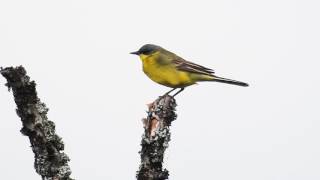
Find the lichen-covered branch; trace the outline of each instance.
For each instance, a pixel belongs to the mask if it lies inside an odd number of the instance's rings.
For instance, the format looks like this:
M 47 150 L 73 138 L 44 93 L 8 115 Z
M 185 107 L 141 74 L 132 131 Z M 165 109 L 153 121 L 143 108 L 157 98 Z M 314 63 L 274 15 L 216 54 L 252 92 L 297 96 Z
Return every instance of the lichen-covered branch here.
M 176 104 L 175 100 L 172 96 L 167 95 L 160 97 L 149 105 L 148 117 L 143 120 L 144 127 L 145 131 L 142 137 L 141 145 L 142 149 L 140 152 L 141 159 L 141 163 L 139 169 L 137 173 L 137 180 L 163 180 L 168 179 L 169 175 L 168 170 L 164 169 L 162 165 L 163 161 L 164 153 L 169 144 L 170 138 L 170 128 L 171 122 L 176 119 L 176 115 L 175 110 Z
M 34 166 L 37 173 L 41 176 L 43 180 L 72 180 L 70 177 L 71 171 L 68 164 L 69 158 L 63 151 L 64 149 L 64 145 L 61 138 L 55 133 L 55 124 L 47 118 L 48 108 L 40 100 L 37 96 L 36 87 L 36 83 L 28 78 L 25 69 L 21 66 L 15 68 L 11 67 L 0 69 L 0 72 L 7 80 L 6 86 L 13 91 L 14 99 L 17 106 L 16 112 L 21 119 L 23 126 L 21 130 L 21 134 L 28 136 L 35 156 Z

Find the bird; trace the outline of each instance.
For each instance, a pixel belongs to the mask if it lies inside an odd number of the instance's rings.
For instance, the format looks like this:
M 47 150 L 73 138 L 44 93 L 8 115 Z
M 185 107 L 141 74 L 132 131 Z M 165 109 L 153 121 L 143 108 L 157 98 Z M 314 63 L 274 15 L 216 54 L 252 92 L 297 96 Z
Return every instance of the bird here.
M 203 81 L 219 82 L 224 83 L 246 87 L 249 86 L 247 83 L 217 76 L 214 71 L 211 69 L 186 60 L 180 57 L 174 53 L 169 51 L 165 49 L 160 46 L 152 44 L 145 44 L 137 51 L 129 53 L 131 54 L 138 55 L 142 62 L 144 72 L 150 79 L 159 84 L 172 88 L 172 89 L 164 94 L 166 95 L 179 88 L 181 89 L 175 93 L 173 97 L 177 95 L 181 92 L 187 87 L 196 84 Z

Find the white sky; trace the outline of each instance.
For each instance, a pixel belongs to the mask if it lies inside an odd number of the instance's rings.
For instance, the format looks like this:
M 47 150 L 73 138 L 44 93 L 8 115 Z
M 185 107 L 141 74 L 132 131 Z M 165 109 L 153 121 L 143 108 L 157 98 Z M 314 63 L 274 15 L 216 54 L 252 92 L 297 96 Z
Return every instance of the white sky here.
M 66 152 L 70 156 L 73 175 L 76 179 L 94 179 L 125 180 L 134 179 L 140 161 L 139 154 L 141 136 L 143 132 L 141 120 L 146 114 L 147 104 L 169 89 L 152 82 L 141 72 L 141 63 L 138 57 L 128 54 L 146 43 L 154 43 L 173 51 L 188 60 L 213 68 L 217 74 L 225 77 L 248 82 L 251 87 L 245 88 L 216 83 L 204 83 L 186 89 L 177 99 L 178 119 L 172 125 L 172 139 L 165 158 L 165 167 L 169 169 L 171 180 L 191 179 L 246 180 L 313 180 L 320 179 L 320 117 L 318 108 L 320 100 L 319 70 L 320 26 L 320 1 L 280 0 L 258 1 L 254 0 L 180 1 L 131 1 L 127 0 L 109 1 L 57 0 L 53 1 L 35 0 L 23 1 L 12 0 L 0 2 L 0 66 L 9 66 L 24 65 L 32 79 L 36 81 L 39 97 L 50 109 L 48 116 L 57 124 L 57 132 L 63 139 L 66 145 Z M 28 139 L 20 134 L 21 123 L 16 114 L 12 93 L 7 92 L 4 78 L 0 77 L 0 135 L 1 139 L 0 158 L 1 179 L 40 179 L 33 168 L 33 156 Z

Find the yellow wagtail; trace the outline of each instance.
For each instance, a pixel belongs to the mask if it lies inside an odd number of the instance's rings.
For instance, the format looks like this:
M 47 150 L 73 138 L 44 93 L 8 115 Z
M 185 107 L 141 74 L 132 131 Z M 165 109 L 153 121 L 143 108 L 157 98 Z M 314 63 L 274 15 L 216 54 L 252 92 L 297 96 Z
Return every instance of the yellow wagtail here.
M 166 93 L 166 95 L 178 88 L 180 88 L 180 90 L 172 96 L 175 96 L 185 89 L 185 87 L 195 84 L 201 81 L 213 81 L 231 84 L 241 86 L 248 86 L 248 84 L 246 83 L 234 80 L 223 78 L 215 75 L 213 70 L 197 64 L 187 61 L 173 53 L 159 46 L 151 44 L 146 44 L 137 51 L 130 54 L 140 55 L 139 56 L 142 61 L 144 73 L 152 80 L 162 85 L 173 88 L 173 89 Z

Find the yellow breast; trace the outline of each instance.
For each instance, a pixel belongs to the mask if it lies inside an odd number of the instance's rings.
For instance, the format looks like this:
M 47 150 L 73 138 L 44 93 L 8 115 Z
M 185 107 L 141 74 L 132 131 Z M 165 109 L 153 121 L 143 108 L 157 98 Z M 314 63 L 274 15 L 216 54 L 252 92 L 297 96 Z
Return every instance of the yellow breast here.
M 152 56 L 150 56 L 140 55 L 143 65 L 143 70 L 146 75 L 152 80 L 160 84 L 170 87 L 174 88 L 178 88 L 185 87 L 190 85 L 195 84 L 195 83 L 187 72 L 179 71 L 177 70 L 173 64 L 162 64 L 157 61 L 157 56 L 156 54 Z

